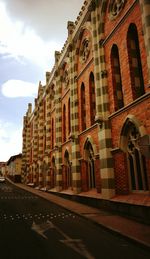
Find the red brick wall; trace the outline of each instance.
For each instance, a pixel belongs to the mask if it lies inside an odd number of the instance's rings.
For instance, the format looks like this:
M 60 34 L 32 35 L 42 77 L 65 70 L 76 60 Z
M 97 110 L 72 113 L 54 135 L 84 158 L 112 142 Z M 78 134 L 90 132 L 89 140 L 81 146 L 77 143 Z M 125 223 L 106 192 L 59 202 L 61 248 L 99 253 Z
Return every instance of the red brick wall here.
M 131 83 L 129 63 L 128 53 L 127 46 L 127 34 L 129 26 L 132 22 L 136 25 L 138 34 L 139 44 L 142 66 L 143 77 L 144 79 L 145 92 L 149 92 L 148 83 L 148 72 L 147 65 L 146 52 L 144 40 L 140 7 L 138 2 L 131 11 L 125 18 L 117 27 L 117 25 L 134 1 L 130 0 L 126 2 L 125 7 L 115 20 L 111 21 L 108 18 L 108 13 L 106 14 L 105 21 L 105 39 L 110 35 L 106 42 L 104 46 L 105 52 L 106 62 L 106 66 L 108 73 L 108 90 L 109 100 L 110 114 L 115 113 L 114 100 L 113 83 L 111 63 L 111 50 L 114 43 L 118 46 L 119 53 L 122 83 L 124 99 L 124 105 L 127 106 L 133 102 L 131 87 Z M 145 129 L 146 134 L 150 134 L 150 100 L 144 100 L 134 105 L 129 106 L 128 108 L 117 114 L 111 118 L 112 144 L 112 148 L 120 147 L 120 141 L 121 131 L 128 115 L 134 115 L 141 125 L 142 124 Z M 125 194 L 129 192 L 128 174 L 126 156 L 126 154 L 121 152 L 113 154 L 114 162 L 115 184 L 117 194 Z M 147 171 L 149 175 L 148 177 L 150 180 L 150 164 L 147 160 Z M 116 26 L 116 30 L 114 33 L 113 30 Z
M 88 181 L 87 166 L 87 162 L 84 160 L 82 160 L 81 163 L 81 185 L 82 191 L 86 192 L 87 190 L 88 192 Z
M 69 154 L 70 155 L 71 155 L 71 151 L 72 153 L 71 148 L 71 142 L 69 142 L 65 143 L 62 147 L 62 162 L 64 165 L 64 159 L 65 151 L 67 150 Z M 70 161 L 71 161 L 71 157 L 70 157 Z
M 113 155 L 114 161 L 115 180 L 115 184 L 116 194 L 128 194 L 129 190 L 128 173 L 127 165 L 127 161 L 126 154 L 122 152 L 118 152 Z
M 119 52 L 120 62 L 122 81 L 124 97 L 124 104 L 126 105 L 133 101 L 131 89 L 131 82 L 129 64 L 128 54 L 127 47 L 127 35 L 128 29 L 130 24 L 133 23 L 136 25 L 138 32 L 139 44 L 141 57 L 143 74 L 145 87 L 145 92 L 148 91 L 147 84 L 148 86 L 148 73 L 146 57 L 146 51 L 144 41 L 142 25 L 140 6 L 137 3 L 134 9 L 130 14 L 118 28 L 116 32 L 112 35 L 106 43 L 104 49 L 105 47 L 106 60 L 106 64 L 108 72 L 108 91 L 110 103 L 110 111 L 111 113 L 115 111 L 114 106 L 114 95 L 112 85 L 113 85 L 112 81 L 112 77 L 111 60 L 110 61 L 111 53 L 111 49 L 114 43 L 118 46 Z M 114 26 L 116 26 L 118 21 L 125 12 L 125 9 L 118 18 L 114 22 L 110 22 L 108 18 L 105 25 L 105 35 L 108 36 Z M 126 7 L 127 10 L 127 7 L 129 3 L 128 3 Z M 132 1 L 127 1 L 130 2 L 134 2 Z
M 66 140 L 68 140 L 69 134 L 68 125 L 69 127 L 68 115 L 68 111 L 69 113 L 68 108 L 68 103 L 70 95 L 70 91 L 69 91 L 62 100 L 62 144 L 64 141 L 64 124 L 65 122 L 66 136 Z M 66 110 L 66 118 L 64 122 L 63 118 L 63 108 L 65 104 Z
M 83 159 L 84 157 L 84 146 L 87 139 L 90 135 L 90 140 L 94 150 L 94 155 L 98 154 L 99 152 L 98 132 L 98 129 L 99 128 L 95 127 L 85 132 L 81 135 L 79 136 L 80 150 L 80 154 Z M 86 161 L 82 160 L 81 164 L 81 168 L 82 184 L 82 189 L 85 191 L 89 190 L 88 189 L 88 179 L 86 165 Z M 98 159 L 94 160 L 95 166 L 95 172 L 96 188 L 99 193 L 101 190 L 101 186 L 100 169 L 100 160 L 97 158 Z
M 143 77 L 144 77 L 145 92 L 149 92 L 148 85 L 148 71 L 147 66 L 145 45 L 144 41 L 140 7 L 138 1 L 135 5 L 133 10 L 127 14 L 120 24 L 119 23 L 130 7 L 134 2 L 134 0 L 127 0 L 125 6 L 125 7 L 113 21 L 108 18 L 108 9 L 105 17 L 104 38 L 105 41 L 104 46 L 106 66 L 108 73 L 108 91 L 110 110 L 110 115 L 115 112 L 114 101 L 114 97 L 112 77 L 111 58 L 111 50 L 114 43 L 118 46 L 122 81 L 123 88 L 124 102 L 124 106 L 130 105 L 129 107 L 119 112 L 114 116 L 111 117 L 112 149 L 120 147 L 120 137 L 122 128 L 128 115 L 134 115 L 139 122 L 145 127 L 146 133 L 150 135 L 150 101 L 148 100 L 138 102 L 131 106 L 133 100 L 131 86 L 130 70 L 127 46 L 127 35 L 128 29 L 131 23 L 134 23 L 137 27 L 142 66 Z M 87 139 L 90 136 L 91 143 L 94 149 L 94 155 L 99 154 L 98 127 L 91 127 L 90 104 L 90 98 L 89 83 L 90 73 L 94 71 L 93 56 L 93 52 L 91 51 L 86 63 L 81 62 L 80 56 L 79 54 L 77 68 L 78 73 L 77 78 L 78 103 L 79 125 L 79 144 L 81 160 L 81 184 L 82 191 L 88 191 L 88 184 L 87 165 L 84 159 L 84 146 Z M 129 180 L 126 154 L 122 152 L 114 153 L 113 152 L 115 180 L 115 188 L 117 194 L 125 194 L 129 193 Z M 82 129 L 81 124 L 81 86 L 83 82 L 85 86 L 86 125 L 87 131 L 81 134 Z M 70 93 L 62 82 L 62 115 L 63 113 L 63 106 L 66 105 L 66 140 L 69 140 L 68 124 L 68 102 Z M 95 166 L 96 188 L 98 192 L 101 192 L 100 163 L 100 159 L 97 158 L 94 162 Z M 71 142 L 68 142 L 62 144 L 62 164 L 64 164 L 64 156 L 66 148 L 71 155 Z M 91 38 L 92 36 L 91 32 L 87 30 L 84 30 L 80 44 L 80 47 L 85 38 Z M 63 188 L 66 188 L 66 184 L 65 167 L 63 166 L 62 170 L 63 184 Z M 147 159 L 147 167 L 149 174 L 148 176 L 150 185 L 150 163 Z M 51 116 L 55 118 L 55 111 Z M 67 69 L 67 65 L 65 65 L 63 70 Z
M 83 73 L 81 77 L 79 78 L 78 83 L 78 97 L 79 103 L 78 107 L 79 111 L 79 131 L 81 131 L 81 101 L 80 96 L 81 98 L 81 88 L 82 82 L 84 83 L 85 87 L 85 97 L 86 113 L 86 126 L 87 128 L 91 126 L 91 122 L 90 109 L 90 100 L 89 87 L 89 83 L 90 73 L 93 72 L 93 63 L 89 65 Z
M 90 73 L 94 71 L 94 67 L 93 62 L 89 64 L 87 63 L 93 58 L 92 45 L 92 36 L 90 31 L 86 29 L 83 33 L 80 46 L 78 47 L 81 47 L 82 43 L 86 37 L 87 38 L 90 40 L 91 40 L 91 50 L 88 58 L 86 62 L 84 63 L 81 62 L 80 54 L 79 53 L 78 62 L 78 76 L 82 71 L 82 73 L 78 80 L 78 94 L 79 106 L 78 104 L 79 112 L 79 131 L 81 131 L 81 99 L 80 101 L 81 93 L 81 86 L 83 82 L 85 86 L 85 96 L 86 114 L 86 126 L 87 128 L 90 127 L 91 123 L 90 118 L 91 120 L 90 111 L 90 100 L 89 87 L 89 83 Z
M 90 144 L 94 144 L 96 148 L 95 152 L 99 153 L 97 152 L 99 152 L 98 146 L 99 148 L 98 135 L 98 130 L 97 126 L 93 128 L 92 128 L 85 132 L 81 135 L 79 137 L 80 149 L 81 157 L 83 156 L 84 148 L 85 143 L 88 137 L 90 136 L 93 142 L 93 143 Z
M 126 3 L 123 9 L 122 10 L 114 20 L 110 20 L 109 17 L 109 6 L 108 4 L 107 9 L 105 17 L 105 37 L 111 32 L 125 14 L 126 14 L 127 10 L 129 10 L 130 6 L 136 1 L 134 0 L 129 0 L 127 1 L 126 2 Z
M 129 114 L 131 114 L 135 116 L 138 121 L 142 123 L 145 128 L 146 132 L 146 134 L 150 134 L 150 124 L 149 120 L 150 106 L 150 101 L 146 100 L 137 105 L 129 108 L 129 109 L 123 112 L 112 118 L 111 119 L 112 140 L 112 147 L 114 148 L 119 147 L 120 143 L 120 138 L 122 129 L 126 119 Z
M 88 62 L 92 57 L 93 55 L 92 51 L 90 51 L 90 53 L 86 63 L 82 63 L 80 59 L 80 55 L 79 53 L 78 60 L 78 74 L 80 74 L 80 73 L 85 67 Z M 81 49 L 82 44 L 85 38 L 89 38 L 87 39 L 91 40 L 91 44 L 92 42 L 92 36 L 90 31 L 86 29 L 83 31 L 82 37 L 79 48 Z M 91 45 L 91 49 L 92 49 L 92 44 Z

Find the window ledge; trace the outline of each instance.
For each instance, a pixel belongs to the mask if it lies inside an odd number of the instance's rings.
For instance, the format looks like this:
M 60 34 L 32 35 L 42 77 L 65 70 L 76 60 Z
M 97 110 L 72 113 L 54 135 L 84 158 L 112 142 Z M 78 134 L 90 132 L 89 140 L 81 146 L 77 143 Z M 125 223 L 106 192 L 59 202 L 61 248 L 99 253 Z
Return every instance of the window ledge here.
M 124 112 L 135 106 L 144 101 L 150 97 L 150 92 L 149 92 L 147 93 L 146 93 L 137 99 L 135 100 L 131 103 L 127 105 L 120 109 L 108 116 L 109 119 L 111 119 L 117 116 L 123 112 Z

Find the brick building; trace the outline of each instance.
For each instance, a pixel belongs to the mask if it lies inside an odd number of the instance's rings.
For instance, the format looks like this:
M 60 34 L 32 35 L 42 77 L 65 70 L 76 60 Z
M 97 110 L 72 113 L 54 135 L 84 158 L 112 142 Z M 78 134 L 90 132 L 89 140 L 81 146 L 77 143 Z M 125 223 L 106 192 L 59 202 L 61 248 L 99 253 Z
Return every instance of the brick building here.
M 43 87 L 40 81 L 34 108 L 29 104 L 26 115 L 24 116 L 23 133 L 22 168 L 23 180 L 28 184 L 32 184 L 36 187 L 56 191 L 69 190 L 76 194 L 87 192 L 94 189 L 104 199 L 109 199 L 116 195 L 134 193 L 143 193 L 149 196 L 150 184 L 150 2 L 142 0 L 122 0 L 118 1 L 110 0 L 86 0 L 83 5 L 75 22 L 68 22 L 68 37 L 61 52 L 55 51 L 55 63 L 51 72 L 46 72 L 46 83 Z

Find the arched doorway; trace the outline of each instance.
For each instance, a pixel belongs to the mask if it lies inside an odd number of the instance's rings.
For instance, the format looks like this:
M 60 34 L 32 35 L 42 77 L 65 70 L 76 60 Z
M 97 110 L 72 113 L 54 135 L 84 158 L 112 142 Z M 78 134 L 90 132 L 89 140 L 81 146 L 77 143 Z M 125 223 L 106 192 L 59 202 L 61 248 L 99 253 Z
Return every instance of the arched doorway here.
M 56 185 L 56 170 L 55 157 L 52 158 L 51 169 L 50 177 L 51 181 L 51 188 L 54 188 Z
M 84 146 L 85 152 L 85 158 L 87 165 L 87 179 L 88 189 L 91 189 L 96 188 L 95 172 L 94 154 L 94 151 L 92 145 L 90 141 L 87 141 L 85 144 L 85 148 Z
M 64 156 L 64 177 L 65 185 L 64 185 L 66 189 L 71 188 L 72 186 L 72 176 L 71 169 L 71 165 L 69 157 L 69 153 L 68 150 L 66 150 Z
M 42 169 L 42 173 L 43 177 L 42 178 L 43 182 L 42 186 L 45 188 L 46 188 L 47 182 L 47 178 L 48 168 L 48 164 L 44 161 L 43 160 Z

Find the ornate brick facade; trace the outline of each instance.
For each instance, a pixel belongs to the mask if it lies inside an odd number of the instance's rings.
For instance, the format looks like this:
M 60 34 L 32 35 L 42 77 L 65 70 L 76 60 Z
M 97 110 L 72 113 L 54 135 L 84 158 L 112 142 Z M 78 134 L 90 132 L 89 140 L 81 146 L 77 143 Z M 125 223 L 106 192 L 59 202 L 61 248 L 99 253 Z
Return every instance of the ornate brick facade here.
M 86 0 L 75 22 L 68 22 L 68 37 L 61 52 L 55 52 L 55 64 L 51 72 L 46 72 L 46 85 L 42 86 L 39 82 L 39 88 L 33 111 L 30 104 L 24 117 L 23 134 L 23 162 L 22 171 L 25 182 L 38 187 L 51 190 L 55 188 L 57 192 L 67 189 L 71 190 L 76 194 L 93 189 L 102 194 L 102 198 L 110 198 L 117 194 L 128 194 L 134 192 L 143 192 L 149 195 L 150 185 L 150 77 L 150 5 L 149 1 L 124 0 L 120 1 L 104 0 Z

